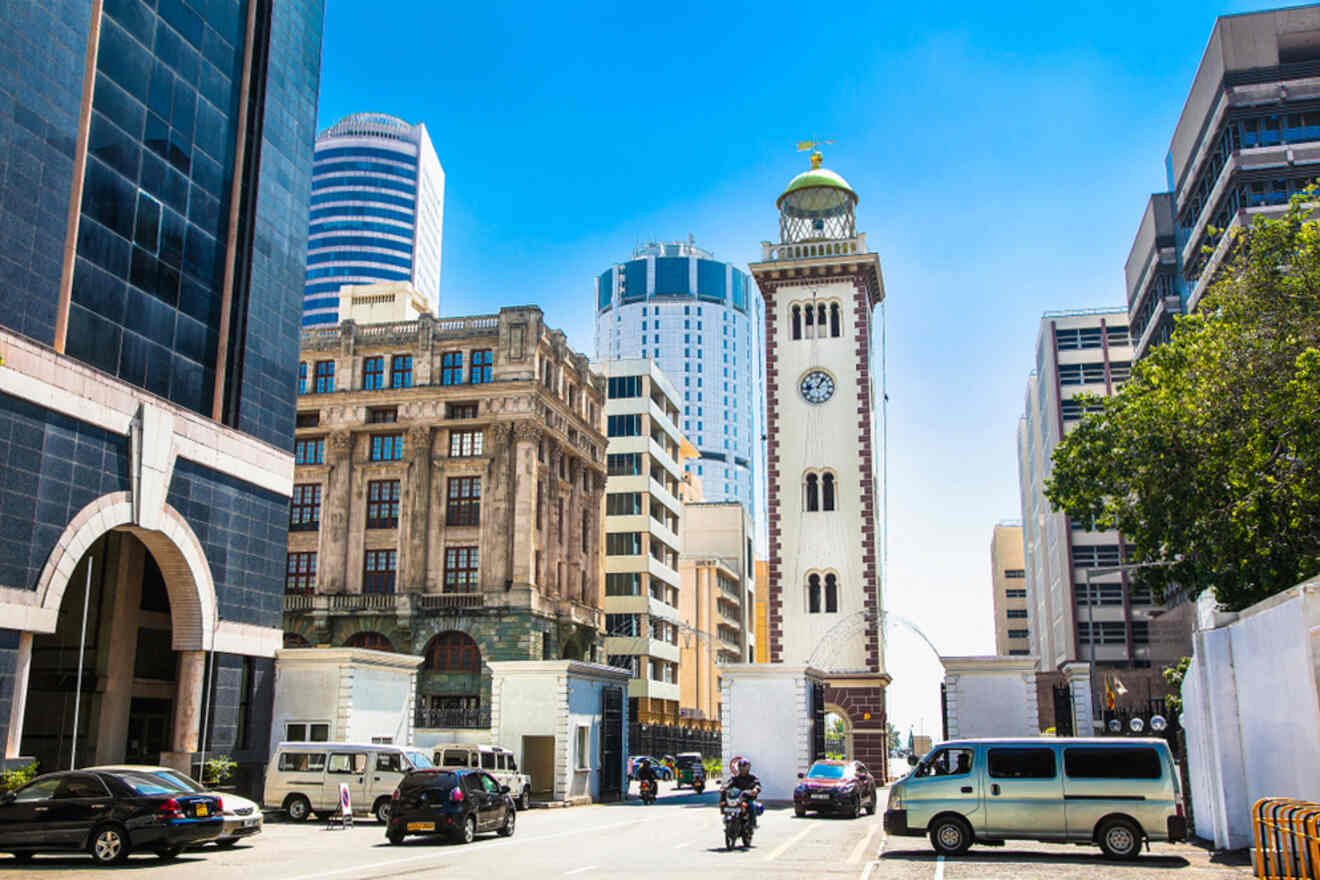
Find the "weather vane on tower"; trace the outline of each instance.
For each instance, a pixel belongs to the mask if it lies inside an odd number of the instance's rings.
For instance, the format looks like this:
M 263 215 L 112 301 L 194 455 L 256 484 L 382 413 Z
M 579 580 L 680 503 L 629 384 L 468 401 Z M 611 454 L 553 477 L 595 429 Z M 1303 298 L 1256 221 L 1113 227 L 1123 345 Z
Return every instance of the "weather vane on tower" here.
M 835 142 L 832 138 L 822 139 L 816 139 L 813 135 L 813 139 L 802 141 L 797 143 L 797 151 L 801 152 L 808 150 L 813 151 L 810 157 L 812 168 L 817 169 L 821 167 L 823 157 L 818 148 L 824 145 L 831 145 Z

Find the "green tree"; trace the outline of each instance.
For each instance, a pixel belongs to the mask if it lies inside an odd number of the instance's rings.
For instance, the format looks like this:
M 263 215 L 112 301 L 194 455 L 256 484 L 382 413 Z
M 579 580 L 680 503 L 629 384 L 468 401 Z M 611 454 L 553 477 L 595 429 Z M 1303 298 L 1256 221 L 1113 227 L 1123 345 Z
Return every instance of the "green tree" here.
M 897 728 L 891 722 L 886 722 L 886 727 L 888 746 L 888 750 L 892 752 L 898 749 L 900 745 L 900 734 Z
M 1179 583 L 1193 595 L 1208 587 L 1228 609 L 1241 609 L 1320 571 L 1320 227 L 1303 204 L 1309 195 L 1295 197 L 1286 215 L 1258 220 L 1235 237 L 1230 257 L 1193 315 L 1178 319 L 1171 341 L 1156 347 L 1134 366 L 1130 382 L 1087 417 L 1055 448 L 1045 491 L 1055 510 L 1095 519 L 1098 528 L 1117 528 L 1124 534 L 1137 562 L 1180 559 L 1175 565 L 1144 570 L 1141 575 L 1161 597 L 1168 586 Z
M 1163 668 L 1161 674 L 1171 690 L 1166 697 L 1166 704 L 1170 717 L 1177 719 L 1182 712 L 1183 706 L 1181 694 L 1181 688 L 1190 665 L 1190 658 L 1182 656 L 1176 665 Z

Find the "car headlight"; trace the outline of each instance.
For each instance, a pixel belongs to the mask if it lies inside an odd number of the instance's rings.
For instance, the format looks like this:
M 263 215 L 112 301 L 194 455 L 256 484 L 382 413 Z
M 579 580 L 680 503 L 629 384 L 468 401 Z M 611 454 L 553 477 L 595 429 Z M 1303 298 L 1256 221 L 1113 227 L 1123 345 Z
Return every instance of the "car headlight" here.
M 892 810 L 899 810 L 903 809 L 903 801 L 902 790 L 898 786 L 891 789 L 888 801 L 887 809 Z
M 849 794 L 853 792 L 856 788 L 855 784 L 851 783 L 841 787 L 840 792 L 844 794 Z

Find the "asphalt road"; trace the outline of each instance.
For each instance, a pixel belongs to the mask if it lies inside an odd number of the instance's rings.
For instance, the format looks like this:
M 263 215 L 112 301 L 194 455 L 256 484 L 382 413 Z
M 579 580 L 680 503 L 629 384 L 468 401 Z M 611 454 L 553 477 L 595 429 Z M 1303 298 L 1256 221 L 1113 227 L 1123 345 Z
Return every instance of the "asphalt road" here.
M 366 820 L 347 830 L 331 830 L 317 823 L 291 824 L 269 817 L 263 834 L 228 851 L 207 847 L 164 863 L 151 854 L 131 857 L 125 869 L 155 878 L 274 880 L 378 880 L 382 878 L 416 877 L 443 880 L 518 878 L 688 877 L 693 878 L 850 878 L 857 880 L 1012 880 L 1039 877 L 1093 880 L 1098 876 L 1138 880 L 1183 876 L 1190 880 L 1239 880 L 1252 874 L 1248 866 L 1214 861 L 1209 853 L 1188 845 L 1158 845 L 1133 863 L 1116 864 L 1102 859 L 1097 848 L 1010 843 L 1006 848 L 975 848 L 965 857 L 947 862 L 936 859 L 924 838 L 885 839 L 880 815 L 855 819 L 795 818 L 791 809 L 767 809 L 751 849 L 725 852 L 714 791 L 698 796 L 663 783 L 657 804 L 646 808 L 635 800 L 618 804 L 519 813 L 517 832 L 509 839 L 484 834 L 470 846 L 454 845 L 434 839 L 410 838 L 401 847 L 386 844 L 382 825 Z M 101 875 L 87 858 L 43 855 L 21 868 L 0 855 L 0 877 L 78 877 Z

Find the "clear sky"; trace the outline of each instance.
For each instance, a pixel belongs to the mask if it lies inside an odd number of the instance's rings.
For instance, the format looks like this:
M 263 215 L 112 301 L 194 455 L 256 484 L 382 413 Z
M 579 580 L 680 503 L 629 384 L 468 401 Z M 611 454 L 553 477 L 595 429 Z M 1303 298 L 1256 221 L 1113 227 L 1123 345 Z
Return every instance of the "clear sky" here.
M 426 123 L 446 174 L 441 314 L 489 313 L 501 305 L 536 303 L 577 349 L 593 357 L 593 277 L 647 240 L 685 238 L 745 267 L 778 232 L 774 201 L 790 178 L 809 165 L 792 145 L 813 135 L 834 137 L 824 161 L 860 194 L 858 225 L 882 261 L 887 291 L 891 545 L 885 606 L 920 625 L 945 655 L 993 653 L 989 547 L 994 522 L 1019 516 L 1015 434 L 1040 315 L 1048 309 L 1124 305 L 1123 266 L 1149 193 L 1163 190 L 1166 147 L 1216 16 L 1280 5 L 1231 0 L 1101 2 L 785 3 L 454 3 L 327 0 L 320 100 L 321 128 L 350 112 L 376 111 Z M 891 721 L 939 735 L 939 664 L 919 638 L 893 627 L 888 649 Z

